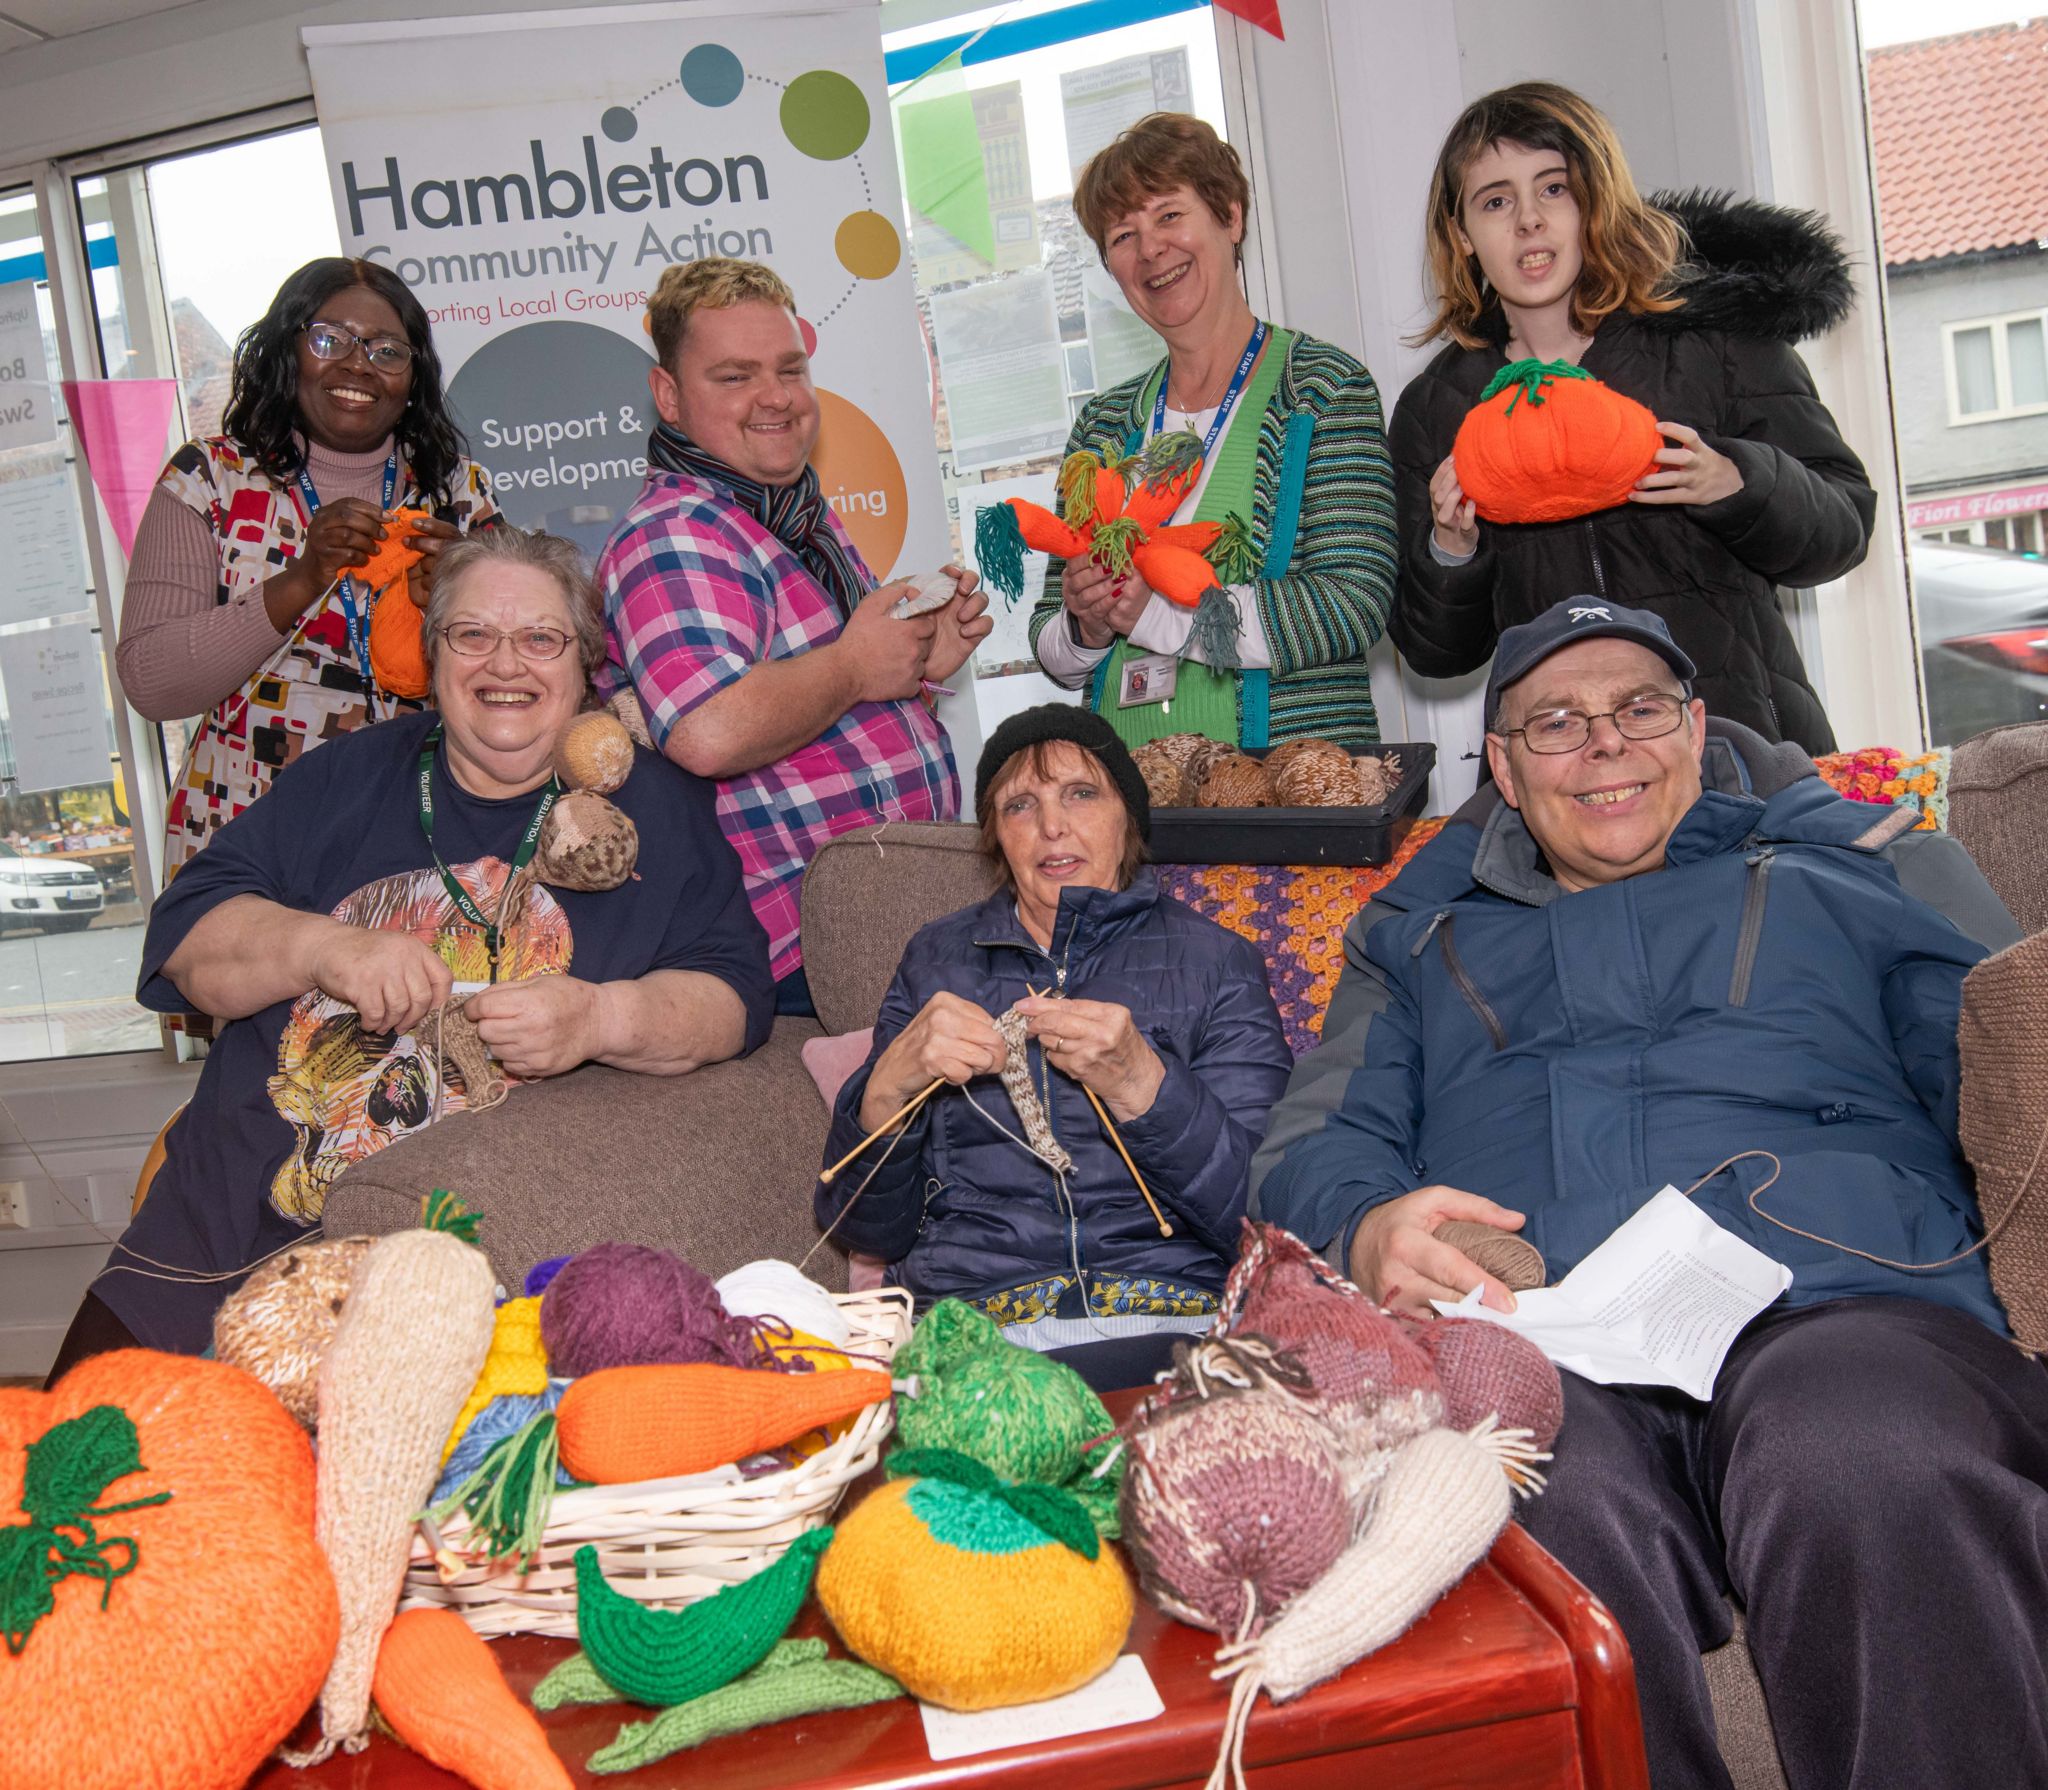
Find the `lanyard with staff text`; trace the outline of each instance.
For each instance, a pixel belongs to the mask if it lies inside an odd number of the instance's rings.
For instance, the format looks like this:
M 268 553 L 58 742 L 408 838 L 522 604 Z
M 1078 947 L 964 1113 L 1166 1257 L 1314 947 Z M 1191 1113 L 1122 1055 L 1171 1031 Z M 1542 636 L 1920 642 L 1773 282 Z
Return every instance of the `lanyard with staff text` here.
M 1258 320 L 1202 443 L 1203 464 L 1208 462 L 1265 341 L 1269 328 L 1264 320 Z M 1167 390 L 1171 375 L 1170 365 L 1162 377 L 1153 412 L 1152 433 L 1156 438 L 1164 429 Z
M 484 914 L 471 895 L 440 858 L 434 842 L 431 782 L 434 762 L 442 737 L 442 727 L 436 724 L 425 738 L 419 760 L 419 819 L 434 865 L 449 895 L 464 917 L 483 930 L 493 984 L 498 978 L 501 943 L 500 926 Z M 551 776 L 525 831 L 509 871 L 505 887 L 508 893 L 512 882 L 534 857 L 542 828 L 562 790 L 558 779 Z
M 369 620 L 366 603 L 359 613 L 354 580 L 345 573 L 338 578 L 336 586 L 349 638 L 357 659 L 367 699 L 375 715 L 375 683 L 369 647 Z M 386 514 L 392 509 L 400 464 L 395 448 L 388 458 L 383 477 L 381 509 Z M 308 527 L 321 502 L 306 467 L 302 465 L 296 477 L 306 511 Z

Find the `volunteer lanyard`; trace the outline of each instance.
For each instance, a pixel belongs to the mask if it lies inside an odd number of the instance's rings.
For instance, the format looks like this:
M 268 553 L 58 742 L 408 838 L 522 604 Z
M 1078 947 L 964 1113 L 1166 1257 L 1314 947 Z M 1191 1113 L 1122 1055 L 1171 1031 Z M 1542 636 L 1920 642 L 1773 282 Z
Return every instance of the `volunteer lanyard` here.
M 1269 332 L 1264 320 L 1258 320 L 1203 441 L 1202 448 L 1203 463 L 1207 464 Z M 1153 412 L 1152 433 L 1155 437 L 1163 432 L 1166 408 L 1166 395 L 1171 375 L 1170 365 L 1162 377 Z
M 369 646 L 369 620 L 366 603 L 359 612 L 353 578 L 344 572 L 337 581 L 337 589 L 349 638 L 357 659 L 367 699 L 374 704 L 375 683 Z M 388 458 L 383 477 L 381 510 L 387 514 L 392 508 L 397 486 L 399 459 L 395 449 Z M 308 528 L 321 502 L 306 467 L 302 465 L 296 477 L 306 512 Z
M 444 729 L 437 723 L 426 736 L 419 759 L 419 821 L 435 867 L 449 895 L 464 917 L 483 931 L 489 961 L 491 982 L 497 982 L 501 943 L 500 926 L 484 914 L 471 895 L 442 860 L 434 844 L 433 803 L 431 789 L 432 771 Z M 504 886 L 508 893 L 512 882 L 534 857 L 542 829 L 561 791 L 559 780 L 551 776 L 522 838 Z M 502 916 L 504 897 L 501 893 L 500 912 Z

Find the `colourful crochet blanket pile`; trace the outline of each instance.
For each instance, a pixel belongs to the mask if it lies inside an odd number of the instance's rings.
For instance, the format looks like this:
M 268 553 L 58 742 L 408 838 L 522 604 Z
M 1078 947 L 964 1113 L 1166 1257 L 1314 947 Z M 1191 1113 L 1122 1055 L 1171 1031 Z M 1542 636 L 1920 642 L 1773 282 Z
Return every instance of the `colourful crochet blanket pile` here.
M 1299 1057 L 1319 1043 L 1325 1011 L 1343 964 L 1343 934 L 1350 921 L 1442 827 L 1442 818 L 1419 821 L 1407 832 L 1388 865 L 1373 867 L 1210 865 L 1161 865 L 1157 874 L 1165 892 L 1252 942 L 1267 959 L 1271 985 L 1291 1049 Z M 1883 805 L 1907 804 L 1921 811 L 1920 828 L 1945 827 L 1951 754 L 1947 748 L 1915 756 L 1886 746 L 1824 756 L 1816 763 L 1822 777 L 1847 799 Z

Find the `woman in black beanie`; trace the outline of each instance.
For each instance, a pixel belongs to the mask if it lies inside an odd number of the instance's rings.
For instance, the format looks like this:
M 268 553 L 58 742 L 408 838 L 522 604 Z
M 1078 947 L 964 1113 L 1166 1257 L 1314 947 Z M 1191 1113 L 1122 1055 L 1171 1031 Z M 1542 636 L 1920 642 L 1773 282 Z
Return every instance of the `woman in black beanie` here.
M 842 1244 L 886 1259 L 889 1277 L 921 1300 L 956 1295 L 990 1313 L 1014 1340 L 1045 1349 L 1206 1327 L 1236 1248 L 1251 1155 L 1292 1065 L 1259 955 L 1252 945 L 1163 895 L 1143 859 L 1150 813 L 1143 779 L 1109 724 L 1078 705 L 1051 704 L 1011 717 L 991 736 L 976 773 L 976 816 L 1000 885 L 985 902 L 927 926 L 912 939 L 880 1011 L 867 1064 L 841 1088 L 825 1160 L 836 1161 L 933 1081 L 949 1082 L 853 1166 L 816 1191 L 817 1218 Z M 1146 1184 L 1142 1191 L 1117 1148 L 1118 1137 Z

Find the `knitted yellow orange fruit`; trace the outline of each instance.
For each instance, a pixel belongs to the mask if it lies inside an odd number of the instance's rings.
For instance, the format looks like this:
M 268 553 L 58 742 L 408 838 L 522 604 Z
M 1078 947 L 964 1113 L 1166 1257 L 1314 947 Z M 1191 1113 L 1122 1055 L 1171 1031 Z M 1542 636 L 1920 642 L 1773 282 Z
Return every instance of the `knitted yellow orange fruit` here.
M 1098 1540 L 1092 1520 L 1069 1495 L 1049 1487 L 1011 1485 L 963 1455 L 934 1449 L 898 1451 L 889 1464 L 893 1479 L 872 1493 L 841 1523 L 817 1573 L 818 1600 L 850 1650 L 927 1702 L 959 1711 L 1047 1700 L 1087 1684 L 1113 1663 L 1124 1644 L 1134 1608 L 1129 1578 L 1112 1545 Z
M 1458 480 L 1480 517 L 1495 523 L 1545 522 L 1578 517 L 1624 502 L 1639 479 L 1654 469 L 1663 442 L 1652 413 L 1640 403 L 1609 388 L 1570 362 L 1523 361 L 1508 364 L 1490 383 L 1459 429 L 1452 453 Z
M 241 1785 L 290 1731 L 319 1690 L 338 1640 L 337 1596 L 313 1533 L 314 1463 L 307 1435 L 271 1393 L 238 1367 L 131 1349 L 82 1362 L 50 1392 L 0 1391 L 0 1573 L 10 1657 L 0 1656 L 0 1779 L 12 1790 L 224 1790 Z M 75 1561 L 69 1576 L 53 1576 L 58 1549 Z

